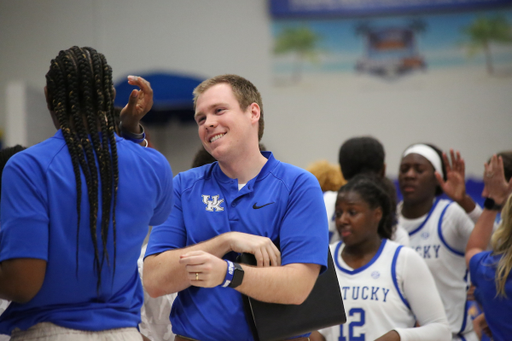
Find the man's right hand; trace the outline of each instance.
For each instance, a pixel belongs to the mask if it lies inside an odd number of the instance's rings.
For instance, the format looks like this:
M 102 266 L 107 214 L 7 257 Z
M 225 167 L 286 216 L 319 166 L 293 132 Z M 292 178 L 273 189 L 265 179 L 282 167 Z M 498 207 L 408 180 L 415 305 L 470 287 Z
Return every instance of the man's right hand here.
M 229 246 L 232 251 L 240 253 L 250 253 L 254 255 L 257 261 L 257 267 L 277 266 L 281 266 L 281 254 L 279 250 L 269 238 L 240 232 L 229 232 L 223 235 L 223 236 L 228 239 Z

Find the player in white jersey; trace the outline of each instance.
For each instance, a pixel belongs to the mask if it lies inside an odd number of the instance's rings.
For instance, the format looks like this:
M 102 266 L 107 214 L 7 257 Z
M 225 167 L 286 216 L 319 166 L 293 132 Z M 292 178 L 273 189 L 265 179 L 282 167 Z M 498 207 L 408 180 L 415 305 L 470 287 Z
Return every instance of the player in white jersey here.
M 417 144 L 408 148 L 403 154 L 399 171 L 399 183 L 403 198 L 403 202 L 398 205 L 399 222 L 409 233 L 411 247 L 423 257 L 432 273 L 438 290 L 441 295 L 452 334 L 452 340 L 459 340 L 476 341 L 477 337 L 473 330 L 473 326 L 467 312 L 467 269 L 464 257 L 465 248 L 474 224 L 462 208 L 449 200 L 440 200 L 436 197 L 443 193 L 435 175 L 436 171 L 446 179 L 441 151 L 434 146 L 423 144 Z
M 324 329 L 311 335 L 311 340 L 344 341 L 377 340 L 450 340 L 451 336 L 441 300 L 432 276 L 425 262 L 413 250 L 388 240 L 392 233 L 394 216 L 390 198 L 380 178 L 368 174 L 356 176 L 340 189 L 336 203 L 336 224 L 343 241 L 331 245 L 331 250 L 334 260 L 347 316 L 347 320 L 345 324 Z M 414 327 L 417 321 L 421 327 Z

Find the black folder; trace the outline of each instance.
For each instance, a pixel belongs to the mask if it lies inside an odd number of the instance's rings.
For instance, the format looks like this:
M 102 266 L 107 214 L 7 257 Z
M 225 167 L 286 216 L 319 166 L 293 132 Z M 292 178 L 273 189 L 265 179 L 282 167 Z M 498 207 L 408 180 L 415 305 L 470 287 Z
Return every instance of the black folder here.
M 342 324 L 346 322 L 346 317 L 339 284 L 330 250 L 328 248 L 328 268 L 318 278 L 308 298 L 300 305 L 277 304 L 262 302 L 243 295 L 245 313 L 255 341 L 271 341 L 282 340 L 331 326 Z M 255 257 L 251 254 L 244 253 L 239 256 L 237 261 L 243 264 L 256 265 Z

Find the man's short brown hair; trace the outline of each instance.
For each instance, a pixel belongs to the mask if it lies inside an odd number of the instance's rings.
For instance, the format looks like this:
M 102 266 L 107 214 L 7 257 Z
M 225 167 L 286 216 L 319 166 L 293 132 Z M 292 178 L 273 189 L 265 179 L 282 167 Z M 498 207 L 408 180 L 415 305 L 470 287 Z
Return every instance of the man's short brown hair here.
M 230 85 L 234 95 L 238 102 L 242 110 L 244 110 L 253 103 L 257 103 L 260 108 L 260 114 L 258 130 L 258 140 L 260 141 L 263 135 L 264 127 L 263 107 L 261 95 L 255 86 L 249 80 L 237 75 L 228 74 L 224 75 L 221 75 L 205 80 L 194 89 L 193 96 L 194 109 L 195 109 L 198 97 L 209 89 L 215 85 L 225 83 Z

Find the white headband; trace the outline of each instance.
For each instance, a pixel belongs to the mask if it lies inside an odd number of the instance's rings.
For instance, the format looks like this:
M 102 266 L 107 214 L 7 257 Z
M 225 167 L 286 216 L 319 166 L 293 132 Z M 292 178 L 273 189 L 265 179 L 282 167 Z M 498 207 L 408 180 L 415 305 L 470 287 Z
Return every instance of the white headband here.
M 444 176 L 441 159 L 436 151 L 431 147 L 424 144 L 417 144 L 412 146 L 405 150 L 402 157 L 404 157 L 412 153 L 418 154 L 426 158 L 432 165 L 437 172 Z

